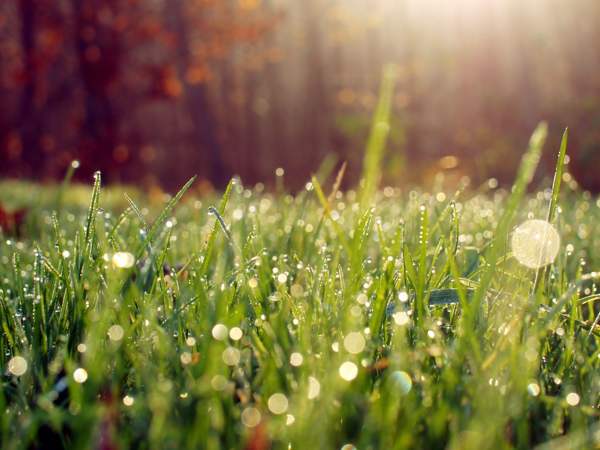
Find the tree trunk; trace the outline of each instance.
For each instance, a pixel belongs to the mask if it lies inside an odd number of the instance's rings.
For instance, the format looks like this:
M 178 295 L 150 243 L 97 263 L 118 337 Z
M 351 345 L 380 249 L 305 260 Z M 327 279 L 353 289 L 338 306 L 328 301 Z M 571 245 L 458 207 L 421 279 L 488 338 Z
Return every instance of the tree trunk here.
M 44 165 L 43 154 L 40 150 L 40 120 L 36 105 L 36 96 L 38 89 L 37 80 L 36 47 L 35 43 L 36 27 L 36 9 L 33 0 L 19 0 L 19 12 L 21 24 L 20 42 L 23 60 L 24 72 L 23 76 L 24 82 L 19 108 L 18 119 L 18 125 L 22 151 L 22 161 L 26 168 L 27 175 L 34 175 L 42 170 Z
M 185 75 L 193 60 L 190 49 L 190 38 L 188 24 L 185 17 L 184 4 L 183 0 L 169 0 L 166 4 L 167 10 L 171 15 L 172 19 L 171 26 L 173 32 L 177 37 L 177 68 L 180 81 L 183 87 L 183 100 L 185 109 L 191 120 L 193 128 L 192 132 L 193 146 L 197 151 L 192 160 L 190 170 L 201 170 L 213 185 L 220 188 L 225 186 L 228 181 L 229 175 L 221 154 L 221 146 L 217 137 L 217 126 L 210 103 L 206 83 L 189 83 Z
M 113 152 L 118 143 L 118 121 L 110 96 L 109 89 L 119 73 L 121 48 L 117 31 L 102 25 L 99 18 L 101 8 L 115 9 L 112 1 L 88 0 L 72 0 L 73 10 L 75 14 L 75 46 L 84 93 L 84 117 L 82 122 L 79 153 L 82 160 L 82 168 L 85 175 L 96 170 L 102 170 L 110 180 L 113 164 Z

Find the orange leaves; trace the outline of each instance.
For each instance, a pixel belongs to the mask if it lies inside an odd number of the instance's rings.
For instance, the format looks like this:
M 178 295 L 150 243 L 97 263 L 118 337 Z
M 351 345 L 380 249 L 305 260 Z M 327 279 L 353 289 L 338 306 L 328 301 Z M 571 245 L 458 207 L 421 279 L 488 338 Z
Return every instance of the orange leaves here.
M 261 5 L 261 0 L 238 0 L 238 4 L 241 9 L 244 10 L 250 11 L 258 9 Z
M 150 77 L 150 94 L 153 98 L 160 99 L 177 98 L 183 93 L 183 87 L 176 70 L 173 65 L 164 65 L 160 66 L 152 66 L 145 69 Z
M 211 72 L 206 66 L 198 65 L 187 69 L 185 75 L 186 82 L 192 85 L 199 84 L 206 82 L 211 78 Z

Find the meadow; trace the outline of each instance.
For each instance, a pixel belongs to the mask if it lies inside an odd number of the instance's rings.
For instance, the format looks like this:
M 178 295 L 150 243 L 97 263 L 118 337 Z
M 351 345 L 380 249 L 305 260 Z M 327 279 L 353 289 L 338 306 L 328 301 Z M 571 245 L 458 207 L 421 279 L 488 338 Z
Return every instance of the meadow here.
M 20 230 L 3 230 L 0 242 L 0 339 L 2 383 L 0 394 L 2 448 L 68 448 L 345 449 L 443 448 L 456 449 L 538 448 L 551 449 L 594 448 L 599 445 L 600 363 L 599 289 L 600 239 L 596 226 L 600 218 L 600 200 L 581 190 L 568 172 L 565 132 L 554 179 L 531 184 L 547 131 L 542 124 L 533 134 L 512 189 L 499 188 L 493 179 L 481 186 L 460 185 L 456 190 L 377 188 L 378 153 L 377 125 L 365 161 L 364 182 L 355 190 L 339 191 L 342 174 L 323 168 L 297 194 L 246 186 L 234 178 L 222 196 L 195 197 L 189 190 L 193 179 L 175 196 L 148 195 L 126 187 L 103 187 L 98 173 L 92 187 L 69 185 L 74 166 L 61 185 L 52 187 L 12 181 L 0 184 L 0 197 L 5 205 L 30 207 Z M 545 225 L 541 241 L 517 226 L 533 219 Z M 278 186 L 283 186 L 284 171 L 277 171 Z

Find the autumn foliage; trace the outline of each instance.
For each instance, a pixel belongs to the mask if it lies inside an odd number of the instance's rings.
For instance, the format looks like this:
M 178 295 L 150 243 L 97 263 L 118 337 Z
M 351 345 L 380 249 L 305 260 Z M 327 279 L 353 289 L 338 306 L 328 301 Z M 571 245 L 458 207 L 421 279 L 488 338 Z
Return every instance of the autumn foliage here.
M 563 128 L 570 126 L 570 171 L 585 188 L 600 190 L 594 168 L 600 161 L 600 102 L 599 3 L 593 0 L 523 2 L 519 0 L 299 0 L 3 0 L 0 5 L 0 176 L 60 179 L 73 158 L 82 161 L 76 176 L 87 181 L 94 170 L 102 170 L 108 182 L 123 181 L 174 188 L 196 173 L 204 186 L 221 186 L 236 173 L 247 183 L 273 184 L 275 168 L 286 168 L 285 183 L 291 189 L 300 188 L 331 153 L 348 165 L 345 181 L 351 187 L 358 178 L 384 65 L 396 64 L 398 73 L 393 102 L 393 116 L 385 160 L 385 182 L 392 185 L 431 182 L 441 170 L 451 184 L 468 174 L 476 183 L 495 176 L 501 184 L 510 182 L 532 128 L 542 119 L 550 123 L 549 147 L 557 148 Z M 554 164 L 550 156 L 543 166 L 549 174 Z

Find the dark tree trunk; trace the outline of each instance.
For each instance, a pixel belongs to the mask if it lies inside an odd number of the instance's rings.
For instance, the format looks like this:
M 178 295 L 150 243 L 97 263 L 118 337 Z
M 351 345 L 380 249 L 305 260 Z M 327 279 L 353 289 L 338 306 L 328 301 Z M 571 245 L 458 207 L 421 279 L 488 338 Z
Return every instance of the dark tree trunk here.
M 215 187 L 223 187 L 228 182 L 229 174 L 222 158 L 221 146 L 217 137 L 217 124 L 211 107 L 207 88 L 205 83 L 189 83 L 184 74 L 193 62 L 190 47 L 190 38 L 188 25 L 185 17 L 184 4 L 183 0 L 171 0 L 166 3 L 167 10 L 172 16 L 172 31 L 177 37 L 177 66 L 179 78 L 183 86 L 183 99 L 184 105 L 193 127 L 192 133 L 193 145 L 197 152 L 193 158 L 190 170 L 200 170 Z
M 72 0 L 75 17 L 75 46 L 84 93 L 84 115 L 81 125 L 80 153 L 84 175 L 96 170 L 102 170 L 109 178 L 114 164 L 113 152 L 118 144 L 118 120 L 110 96 L 110 88 L 118 75 L 122 50 L 117 31 L 102 24 L 98 15 L 103 8 L 115 11 L 114 1 L 86 0 Z
M 35 43 L 36 27 L 36 15 L 35 0 L 19 0 L 19 12 L 21 24 L 20 42 L 23 60 L 23 77 L 24 83 L 19 108 L 18 119 L 19 135 L 21 143 L 21 161 L 25 164 L 26 175 L 34 175 L 42 170 L 44 165 L 43 154 L 40 150 L 40 120 L 36 105 L 36 95 L 38 90 L 37 79 L 36 47 Z
M 310 148 L 311 153 L 315 156 L 318 164 L 330 150 L 330 136 L 329 123 L 322 118 L 329 118 L 331 108 L 323 58 L 323 40 L 320 17 L 322 5 L 320 0 L 305 0 L 304 7 L 307 46 L 306 65 L 308 71 L 307 76 L 306 95 L 309 100 L 305 106 L 305 127 L 302 134 L 306 137 L 306 141 L 300 144 L 305 148 Z

